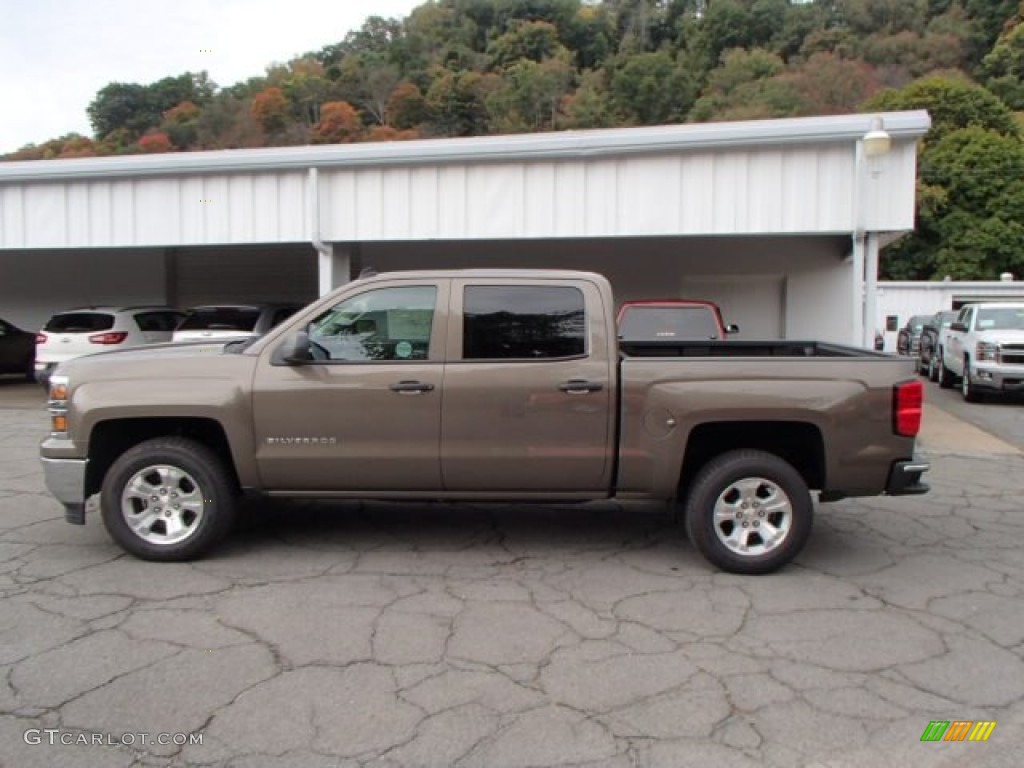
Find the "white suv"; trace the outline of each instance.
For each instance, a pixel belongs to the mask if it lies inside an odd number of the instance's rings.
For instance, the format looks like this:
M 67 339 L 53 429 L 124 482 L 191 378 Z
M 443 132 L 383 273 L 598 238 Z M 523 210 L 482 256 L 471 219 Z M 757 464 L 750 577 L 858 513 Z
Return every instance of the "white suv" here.
M 218 305 L 200 306 L 189 309 L 186 317 L 174 333 L 173 341 L 199 341 L 224 342 L 261 336 L 306 305 L 298 303 L 280 303 L 278 304 L 244 305 Z
M 170 342 L 175 329 L 185 316 L 185 312 L 165 306 L 133 306 L 129 307 L 92 307 L 73 309 L 53 315 L 36 337 L 35 371 L 37 380 L 46 385 L 53 370 L 59 363 L 87 354 L 163 342 Z

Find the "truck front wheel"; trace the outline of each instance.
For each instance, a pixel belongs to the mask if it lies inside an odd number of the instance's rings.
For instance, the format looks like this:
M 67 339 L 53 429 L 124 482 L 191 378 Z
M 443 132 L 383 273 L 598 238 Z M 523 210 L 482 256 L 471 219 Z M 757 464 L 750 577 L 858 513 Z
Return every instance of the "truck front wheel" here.
M 233 521 L 237 495 L 230 475 L 222 460 L 203 444 L 184 438 L 168 437 L 148 440 L 129 449 L 114 462 L 104 478 L 101 493 L 102 518 L 110 536 L 128 552 L 144 560 L 163 561 L 186 561 L 201 556 L 225 535 Z
M 953 387 L 955 380 L 955 375 L 945 366 L 944 352 L 940 350 L 939 354 L 938 377 L 938 381 L 940 388 L 948 389 Z
M 691 541 L 706 559 L 724 571 L 741 574 L 760 574 L 772 572 L 788 563 L 801 551 L 811 531 L 813 514 L 813 505 L 808 488 L 802 477 L 789 463 L 770 453 L 754 450 L 738 450 L 725 453 L 708 462 L 696 475 L 688 493 L 685 510 L 686 532 Z

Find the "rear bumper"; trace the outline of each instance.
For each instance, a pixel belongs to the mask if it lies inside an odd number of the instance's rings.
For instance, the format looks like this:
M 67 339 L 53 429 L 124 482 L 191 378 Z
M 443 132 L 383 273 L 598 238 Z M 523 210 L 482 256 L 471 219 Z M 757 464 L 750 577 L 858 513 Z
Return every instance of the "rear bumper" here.
M 922 474 L 930 469 L 930 464 L 926 461 L 916 459 L 909 461 L 901 461 L 894 463 L 888 479 L 885 494 L 893 496 L 925 494 L 929 491 L 929 486 L 921 481 Z
M 65 518 L 67 522 L 80 525 L 84 524 L 85 512 L 85 476 L 88 459 L 54 459 L 42 457 L 41 459 L 46 486 L 50 492 L 65 508 Z

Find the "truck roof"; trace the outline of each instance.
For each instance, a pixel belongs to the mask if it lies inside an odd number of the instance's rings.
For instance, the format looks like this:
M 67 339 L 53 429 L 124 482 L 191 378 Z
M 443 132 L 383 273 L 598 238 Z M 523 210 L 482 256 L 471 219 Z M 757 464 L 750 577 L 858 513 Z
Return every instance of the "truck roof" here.
M 368 281 L 392 279 L 485 278 L 508 278 L 524 280 L 551 279 L 560 280 L 577 279 L 606 282 L 607 278 L 595 272 L 561 269 L 472 268 L 468 269 L 399 270 L 390 272 L 381 272 L 362 279 Z

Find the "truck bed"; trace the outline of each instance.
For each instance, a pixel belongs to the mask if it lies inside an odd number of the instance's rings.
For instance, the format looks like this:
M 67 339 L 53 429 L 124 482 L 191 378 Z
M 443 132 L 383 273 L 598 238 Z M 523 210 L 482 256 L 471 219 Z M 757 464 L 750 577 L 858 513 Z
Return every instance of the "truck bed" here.
M 802 358 L 815 357 L 840 358 L 859 357 L 885 359 L 891 357 L 885 354 L 861 348 L 817 341 L 783 340 L 660 340 L 656 341 L 619 341 L 620 355 L 624 358 L 655 357 L 786 357 Z

